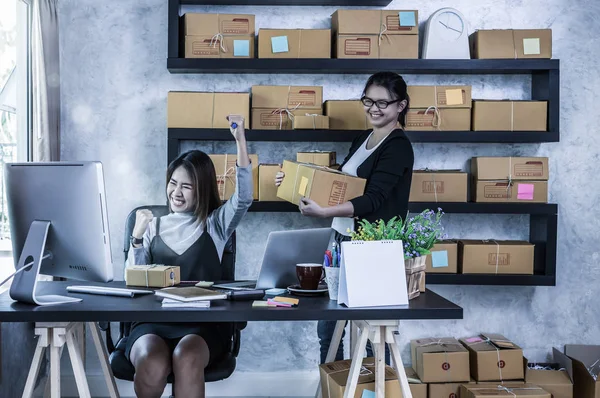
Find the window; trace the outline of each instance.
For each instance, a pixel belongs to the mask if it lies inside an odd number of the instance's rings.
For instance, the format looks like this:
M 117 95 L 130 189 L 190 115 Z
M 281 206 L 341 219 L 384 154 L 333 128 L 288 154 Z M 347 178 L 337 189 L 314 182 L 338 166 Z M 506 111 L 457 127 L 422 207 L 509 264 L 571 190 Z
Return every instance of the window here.
M 29 140 L 31 91 L 30 84 L 29 35 L 30 27 L 30 8 L 27 0 L 1 0 L 0 5 L 0 183 L 1 187 L 0 194 L 0 282 L 14 271 L 14 266 L 12 248 L 7 210 L 6 193 L 3 177 L 5 163 L 29 160 Z M 6 288 L 8 284 L 0 288 Z

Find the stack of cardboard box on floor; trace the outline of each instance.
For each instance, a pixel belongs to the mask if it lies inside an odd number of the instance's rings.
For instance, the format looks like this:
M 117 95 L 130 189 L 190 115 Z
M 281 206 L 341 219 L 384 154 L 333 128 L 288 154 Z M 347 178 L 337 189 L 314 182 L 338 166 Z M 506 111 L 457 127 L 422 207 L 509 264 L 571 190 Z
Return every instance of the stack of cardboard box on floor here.
M 294 117 L 300 117 L 304 116 L 308 118 L 308 122 L 312 124 L 312 115 L 323 115 L 323 88 L 320 86 L 252 86 L 252 110 L 251 129 L 288 130 L 292 129 Z

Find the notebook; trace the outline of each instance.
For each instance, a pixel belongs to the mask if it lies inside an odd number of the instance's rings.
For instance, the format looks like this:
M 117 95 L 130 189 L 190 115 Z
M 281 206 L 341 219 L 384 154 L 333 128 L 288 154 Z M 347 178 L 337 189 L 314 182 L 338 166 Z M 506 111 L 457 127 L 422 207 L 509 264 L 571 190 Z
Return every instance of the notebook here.
M 164 298 L 162 302 L 162 307 L 171 308 L 210 308 L 210 301 L 206 300 L 194 301 L 182 302 L 184 301 L 175 300 L 167 298 Z
M 196 287 L 169 287 L 154 291 L 156 295 L 165 298 L 167 298 L 184 302 L 197 301 L 205 301 L 214 300 L 227 299 L 227 295 L 222 293 L 207 289 Z

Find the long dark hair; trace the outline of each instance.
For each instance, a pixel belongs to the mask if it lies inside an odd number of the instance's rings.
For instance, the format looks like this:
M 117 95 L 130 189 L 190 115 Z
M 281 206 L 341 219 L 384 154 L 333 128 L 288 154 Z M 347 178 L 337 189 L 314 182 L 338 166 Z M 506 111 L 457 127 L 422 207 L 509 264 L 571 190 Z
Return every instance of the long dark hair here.
M 221 205 L 218 189 L 215 169 L 211 159 L 206 153 L 198 150 L 191 150 L 180 155 L 168 165 L 166 176 L 166 184 L 168 185 L 175 170 L 181 166 L 185 169 L 190 176 L 194 186 L 196 202 L 193 212 L 200 221 L 205 221 L 210 214 Z M 169 205 L 170 208 L 170 201 L 168 201 Z
M 392 72 L 378 72 L 370 77 L 367 82 L 363 91 L 363 96 L 366 95 L 366 91 L 373 85 L 379 86 L 385 88 L 389 93 L 393 100 L 406 101 L 406 107 L 398 114 L 398 120 L 402 127 L 405 128 L 406 120 L 406 116 L 409 110 L 410 100 L 407 90 L 407 85 L 403 78 L 399 74 Z

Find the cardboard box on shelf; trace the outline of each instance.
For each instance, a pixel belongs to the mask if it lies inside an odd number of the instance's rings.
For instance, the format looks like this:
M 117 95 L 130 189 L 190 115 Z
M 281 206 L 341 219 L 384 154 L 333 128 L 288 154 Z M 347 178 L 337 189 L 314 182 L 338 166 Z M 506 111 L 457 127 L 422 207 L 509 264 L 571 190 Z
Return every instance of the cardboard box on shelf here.
M 304 115 L 307 113 L 319 115 L 323 113 L 322 109 L 307 109 L 287 110 L 283 108 L 252 108 L 251 115 L 252 113 L 251 127 L 252 129 L 273 130 L 291 130 L 293 127 L 293 121 L 295 117 Z
M 371 127 L 366 115 L 363 105 L 360 100 L 327 100 L 324 104 L 325 115 L 329 116 L 329 125 L 331 130 L 365 130 Z
M 219 193 L 221 200 L 228 200 L 234 194 L 236 183 L 236 173 L 237 155 L 233 154 L 209 154 L 215 168 Z M 258 200 L 259 190 L 259 179 L 258 170 L 259 164 L 258 159 L 258 155 L 254 154 L 249 155 L 252 164 L 253 182 L 253 196 L 254 200 Z
M 467 196 L 468 174 L 457 170 L 414 170 L 413 174 L 409 198 L 409 202 L 467 202 Z
M 508 29 L 506 30 L 479 30 L 470 35 L 471 57 L 474 59 L 511 59 L 534 58 L 552 58 L 552 29 L 518 30 Z
M 277 187 L 274 182 L 276 174 L 281 170 L 280 166 L 277 164 L 260 164 L 258 172 L 259 180 L 258 201 L 281 201 L 283 200 L 277 197 Z
M 406 118 L 406 130 L 419 131 L 432 131 L 436 130 L 445 131 L 469 131 L 471 128 L 471 110 L 472 102 L 471 97 L 472 93 L 471 86 L 408 86 L 408 93 L 411 99 L 410 108 Z
M 528 203 L 548 203 L 548 181 L 513 181 L 511 185 L 508 180 L 500 181 L 474 180 L 473 185 L 472 194 L 474 202 Z
M 245 120 L 249 120 L 250 112 L 250 98 L 248 93 L 217 93 L 195 92 L 175 92 L 173 91 L 168 93 L 167 102 L 167 128 L 229 128 L 229 123 L 226 117 L 230 114 L 238 114 L 243 116 Z
M 573 396 L 577 398 L 598 398 L 600 395 L 600 360 L 600 345 L 565 345 L 565 353 L 572 362 L 573 369 L 574 385 Z
M 282 199 L 297 205 L 302 197 L 306 197 L 312 199 L 318 204 L 323 207 L 327 207 L 344 203 L 363 194 L 366 183 L 366 180 L 348 175 L 339 171 L 320 166 L 296 163 L 289 161 L 283 161 L 283 170 L 286 176 L 278 189 L 277 196 Z
M 501 386 L 497 386 L 491 385 L 487 386 L 483 385 L 464 385 L 460 387 L 460 398 L 470 398 L 520 398 L 524 397 L 531 398 L 552 398 L 550 393 L 549 393 L 542 388 L 531 384 L 521 384 L 523 385 Z
M 492 240 L 459 240 L 458 260 L 459 273 L 468 274 L 511 274 L 532 275 L 534 264 L 534 244 L 524 241 Z M 503 380 L 510 380 L 512 379 L 504 376 Z
M 313 114 L 305 113 L 305 115 L 298 115 L 294 117 L 293 121 L 293 129 L 322 129 L 326 130 L 329 129 L 329 117 L 317 114 Z
M 411 391 L 413 398 L 427 398 L 427 388 L 428 384 L 422 382 L 419 378 L 415 370 L 411 366 L 405 367 L 405 372 L 409 383 L 409 387 Z
M 381 41 L 378 35 L 336 35 L 334 39 L 334 44 L 333 53 L 335 58 L 342 59 L 362 58 L 375 59 L 418 59 L 418 50 L 419 40 L 417 35 L 410 35 L 382 36 Z
M 312 151 L 308 152 L 298 152 L 295 160 L 299 163 L 306 163 L 313 164 L 321 166 L 330 167 L 336 163 L 336 152 L 328 151 Z
M 255 50 L 254 39 L 250 36 L 225 36 L 221 39 L 208 35 L 201 35 L 197 36 L 185 36 L 185 58 L 254 58 Z
M 431 254 L 426 257 L 426 273 L 457 273 L 458 268 L 457 264 L 458 258 L 458 241 L 444 240 L 435 244 L 431 250 Z
M 416 370 L 420 380 L 427 383 L 456 382 L 468 382 L 470 379 L 469 352 L 459 341 L 453 338 L 423 338 L 425 339 L 411 340 L 411 352 L 412 366 Z
M 545 181 L 549 179 L 548 157 L 473 157 L 471 160 L 471 173 L 476 180 L 499 180 L 501 181 L 511 179 L 511 180 L 540 181 Z
M 182 17 L 184 36 L 184 49 L 186 58 L 254 58 L 254 52 L 255 16 L 248 14 L 218 14 L 196 13 L 187 13 Z
M 252 86 L 251 90 L 252 96 L 252 108 L 280 108 L 292 110 L 307 109 L 321 109 L 323 102 L 323 86 Z
M 125 280 L 127 286 L 158 287 L 165 287 L 177 285 L 180 283 L 180 266 L 156 265 L 131 265 L 126 267 L 125 272 Z
M 258 36 L 258 58 L 331 58 L 331 29 L 260 29 Z
M 254 36 L 255 32 L 255 16 L 250 14 L 221 14 L 199 13 L 187 13 L 182 16 L 185 35 L 210 35 L 211 37 L 217 34 L 226 35 L 250 35 Z
M 454 86 L 408 86 L 408 92 L 410 99 L 410 108 L 421 108 L 426 109 L 430 107 L 436 107 L 440 109 L 451 108 L 471 108 L 472 104 L 472 90 L 471 86 L 463 85 L 458 85 Z
M 459 398 L 460 388 L 463 385 L 474 386 L 478 385 L 472 380 L 468 383 L 433 383 L 428 385 L 428 398 Z
M 473 131 L 547 131 L 547 101 L 516 101 L 504 100 L 500 101 L 488 100 L 474 100 L 473 105 L 472 117 L 473 119 Z
M 459 340 L 468 348 L 470 355 L 471 376 L 477 381 L 487 381 L 518 380 L 524 378 L 523 357 L 522 349 L 502 335 L 498 334 L 485 333 L 477 336 L 461 339 Z
M 526 383 L 536 385 L 542 388 L 552 394 L 552 398 L 573 398 L 573 364 L 571 359 L 557 349 L 553 348 L 553 363 L 534 364 L 536 363 L 529 364 L 525 358 L 524 362 L 526 363 L 525 376 Z

